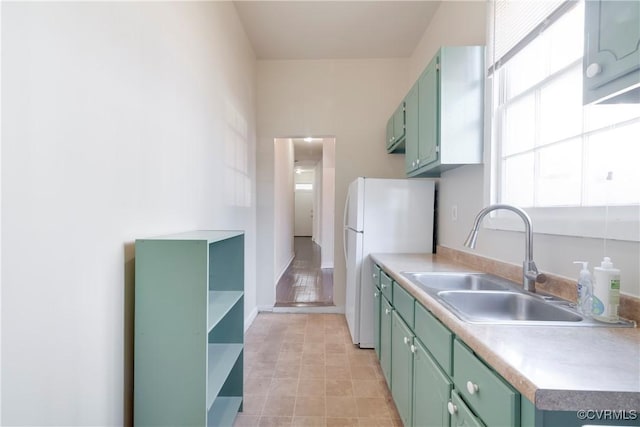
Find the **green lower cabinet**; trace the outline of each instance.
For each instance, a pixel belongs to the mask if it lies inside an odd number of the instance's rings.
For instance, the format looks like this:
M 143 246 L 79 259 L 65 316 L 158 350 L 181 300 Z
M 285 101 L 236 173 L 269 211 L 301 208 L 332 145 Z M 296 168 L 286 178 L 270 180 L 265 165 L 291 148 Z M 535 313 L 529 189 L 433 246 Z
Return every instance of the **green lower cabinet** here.
M 373 312 L 374 314 L 374 347 L 377 358 L 380 359 L 380 321 L 381 317 L 380 313 L 382 296 L 381 292 L 378 288 L 374 286 L 374 294 L 373 292 L 374 302 L 373 300 L 374 308 Z
M 413 389 L 412 408 L 413 426 L 417 427 L 446 426 L 450 426 L 450 415 L 447 408 L 450 395 L 453 387 L 453 383 L 446 374 L 445 375 L 418 339 L 414 339 L 413 356 Z
M 411 409 L 413 386 L 413 354 L 411 350 L 413 343 L 413 333 L 399 315 L 395 309 L 392 316 L 392 342 L 391 347 L 392 353 L 391 357 L 392 363 L 392 384 L 391 389 L 394 400 L 404 426 L 412 426 L 412 411 Z
M 475 416 L 456 391 L 452 391 L 451 395 L 451 399 L 448 405 L 448 411 L 451 415 L 451 420 L 450 427 L 483 427 L 485 426 L 479 418 Z
M 521 397 L 521 427 L 554 427 L 558 426 L 567 427 L 581 427 L 585 425 L 610 426 L 636 426 L 640 425 L 640 415 L 638 412 L 624 411 L 602 411 L 598 412 L 594 411 L 584 413 L 583 411 L 545 411 L 535 408 L 534 404 L 524 397 Z M 577 418 L 580 414 L 584 418 Z M 584 419 L 586 417 L 590 419 Z
M 384 296 L 381 297 L 380 322 L 380 352 L 379 361 L 387 384 L 391 389 L 391 363 L 392 359 L 391 348 L 392 326 L 392 318 L 393 308 Z

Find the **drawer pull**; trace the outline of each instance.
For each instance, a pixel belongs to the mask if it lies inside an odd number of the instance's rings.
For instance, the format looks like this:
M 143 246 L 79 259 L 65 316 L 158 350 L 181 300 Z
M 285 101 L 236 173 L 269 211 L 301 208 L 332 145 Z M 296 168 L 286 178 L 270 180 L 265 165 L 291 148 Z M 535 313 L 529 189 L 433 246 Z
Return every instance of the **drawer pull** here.
M 373 279 L 377 279 L 378 275 L 377 277 L 377 273 L 373 273 L 372 275 Z
M 385 314 L 388 315 L 390 314 L 390 309 L 386 308 L 388 309 L 385 309 Z
M 448 412 L 452 415 L 455 415 L 457 412 L 457 406 L 451 401 L 449 401 L 447 405 Z
M 416 347 L 416 346 L 412 344 L 410 347 L 411 353 L 416 353 L 417 348 Z
M 381 284 L 381 289 L 384 289 L 388 286 L 386 284 Z
M 479 391 L 479 389 L 478 385 L 470 381 L 469 380 L 466 384 L 467 390 L 469 394 L 473 395 Z
M 374 292 L 374 296 L 376 299 L 379 295 L 379 294 L 376 290 L 376 292 Z
M 408 337 L 404 337 L 404 342 L 405 344 L 409 344 L 410 341 Z

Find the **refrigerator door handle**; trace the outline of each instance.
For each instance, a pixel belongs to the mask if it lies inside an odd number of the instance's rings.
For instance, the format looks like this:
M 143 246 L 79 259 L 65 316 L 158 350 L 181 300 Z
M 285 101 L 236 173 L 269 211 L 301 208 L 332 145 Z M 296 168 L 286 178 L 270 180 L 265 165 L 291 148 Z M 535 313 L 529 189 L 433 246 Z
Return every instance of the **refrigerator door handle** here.
M 347 232 L 348 228 L 347 223 L 347 219 L 349 204 L 351 197 L 351 185 L 348 188 L 347 196 L 345 202 L 343 217 L 343 247 L 345 263 L 349 262 L 348 261 L 347 252 Z

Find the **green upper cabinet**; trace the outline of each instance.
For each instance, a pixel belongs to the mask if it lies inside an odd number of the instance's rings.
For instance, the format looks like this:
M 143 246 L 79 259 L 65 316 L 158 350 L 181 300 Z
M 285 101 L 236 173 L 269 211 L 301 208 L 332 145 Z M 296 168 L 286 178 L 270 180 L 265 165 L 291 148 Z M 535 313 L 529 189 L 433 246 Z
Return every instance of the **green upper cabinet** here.
M 404 152 L 405 126 L 405 104 L 403 100 L 397 108 L 387 123 L 387 145 L 386 145 L 388 153 L 395 152 Z
M 640 103 L 640 1 L 621 1 L 587 0 L 585 4 L 585 30 L 583 68 L 584 73 L 583 84 L 583 100 L 585 104 L 597 102 L 622 103 Z
M 466 164 L 478 164 L 482 162 L 484 80 L 484 46 L 461 46 L 459 47 L 442 47 L 434 57 L 419 78 L 417 84 L 417 113 L 411 109 L 415 103 L 414 87 L 407 97 L 407 137 L 405 143 L 406 163 L 406 172 L 409 177 L 438 177 L 442 171 Z
M 418 109 L 419 108 L 418 101 L 418 83 L 416 82 L 405 98 L 405 165 L 407 171 L 412 170 L 412 164 L 418 156 L 418 128 L 419 124 Z

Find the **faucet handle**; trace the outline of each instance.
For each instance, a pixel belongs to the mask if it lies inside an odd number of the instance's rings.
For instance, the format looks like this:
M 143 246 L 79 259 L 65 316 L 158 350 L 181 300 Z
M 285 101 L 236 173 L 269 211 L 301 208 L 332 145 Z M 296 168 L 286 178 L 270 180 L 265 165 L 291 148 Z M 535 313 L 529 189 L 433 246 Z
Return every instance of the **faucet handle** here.
M 543 273 L 538 273 L 535 277 L 535 281 L 538 283 L 545 283 L 547 280 L 547 276 Z

